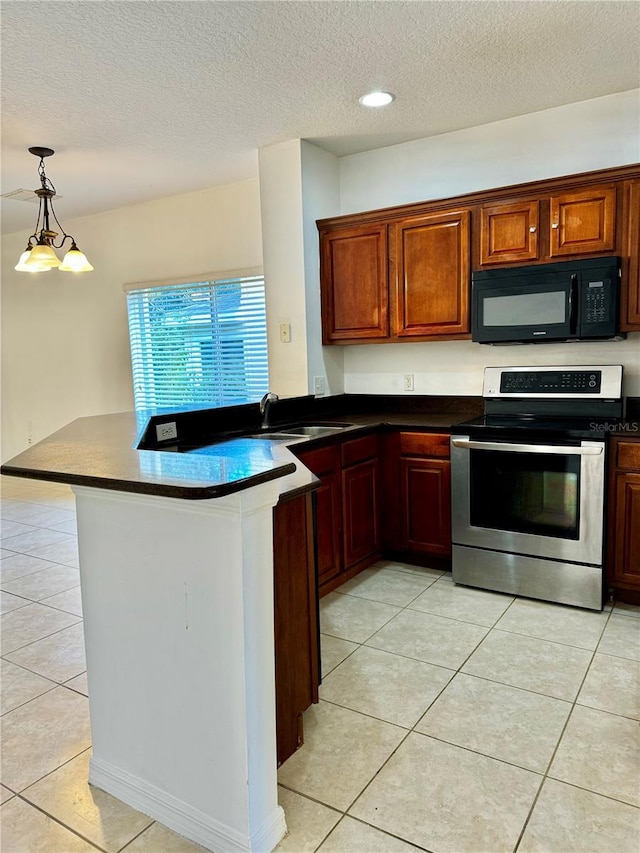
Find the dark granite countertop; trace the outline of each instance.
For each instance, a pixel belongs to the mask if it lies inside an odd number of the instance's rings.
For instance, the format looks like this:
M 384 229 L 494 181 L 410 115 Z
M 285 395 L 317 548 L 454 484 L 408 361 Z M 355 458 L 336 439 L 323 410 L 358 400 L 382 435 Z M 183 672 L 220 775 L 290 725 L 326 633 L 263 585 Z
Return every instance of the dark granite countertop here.
M 279 440 L 247 438 L 246 434 L 260 431 L 256 405 L 155 416 L 142 429 L 134 412 L 81 418 L 73 422 L 4 464 L 1 470 L 3 474 L 106 489 L 196 500 L 220 497 L 271 480 L 279 480 L 280 494 L 307 490 L 316 487 L 316 478 L 294 458 L 295 446 L 354 437 L 360 432 L 387 427 L 443 431 L 478 414 L 478 398 L 376 398 L 372 396 L 341 395 L 336 398 L 286 400 L 274 405 L 271 432 L 276 432 L 287 423 L 349 423 L 347 427 L 328 436 Z M 182 441 L 171 445 L 153 441 L 155 424 L 169 419 L 177 421 Z

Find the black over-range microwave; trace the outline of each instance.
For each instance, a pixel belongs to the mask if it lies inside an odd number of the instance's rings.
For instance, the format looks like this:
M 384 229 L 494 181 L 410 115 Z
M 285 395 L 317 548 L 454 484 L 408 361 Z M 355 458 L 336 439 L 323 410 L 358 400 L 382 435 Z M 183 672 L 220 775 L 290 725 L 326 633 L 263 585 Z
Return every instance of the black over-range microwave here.
M 503 269 L 477 271 L 472 274 L 472 340 L 482 343 L 493 344 L 608 339 L 618 337 L 618 324 L 621 263 L 617 256 Z

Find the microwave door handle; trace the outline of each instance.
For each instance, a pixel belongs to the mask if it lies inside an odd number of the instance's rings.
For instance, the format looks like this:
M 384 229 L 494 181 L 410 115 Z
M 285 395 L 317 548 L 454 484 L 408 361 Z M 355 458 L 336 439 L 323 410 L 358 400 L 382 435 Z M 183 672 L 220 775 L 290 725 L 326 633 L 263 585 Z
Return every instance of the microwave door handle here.
M 602 445 L 569 446 L 527 444 L 515 444 L 499 442 L 486 442 L 452 438 L 451 442 L 453 446 L 466 449 L 493 450 L 528 453 L 539 453 L 557 455 L 601 455 L 604 449 Z
M 577 274 L 572 274 L 571 279 L 569 295 L 569 325 L 570 335 L 575 335 L 577 331 L 578 309 L 578 278 Z

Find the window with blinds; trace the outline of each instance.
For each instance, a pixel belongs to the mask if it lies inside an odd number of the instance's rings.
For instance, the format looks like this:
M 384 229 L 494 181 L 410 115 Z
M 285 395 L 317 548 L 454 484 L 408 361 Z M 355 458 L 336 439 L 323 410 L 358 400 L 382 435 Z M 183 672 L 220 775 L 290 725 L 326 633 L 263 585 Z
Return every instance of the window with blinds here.
M 264 276 L 256 275 L 230 279 L 159 286 L 130 290 L 127 296 L 135 408 L 142 409 L 192 406 L 196 408 L 247 403 L 258 399 L 268 390 L 268 364 Z

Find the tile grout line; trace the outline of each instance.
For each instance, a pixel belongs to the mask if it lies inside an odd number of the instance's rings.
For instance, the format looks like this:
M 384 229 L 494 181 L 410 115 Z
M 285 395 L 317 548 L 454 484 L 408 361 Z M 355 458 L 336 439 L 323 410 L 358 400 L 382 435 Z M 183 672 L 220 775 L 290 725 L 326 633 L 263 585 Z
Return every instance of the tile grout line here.
M 36 804 L 27 799 L 20 793 L 16 793 L 14 797 L 42 814 L 47 818 L 73 835 L 91 845 L 91 847 L 104 853 L 108 853 L 107 849 L 96 844 L 81 834 L 76 830 L 66 825 L 63 821 Z
M 76 615 L 48 606 L 53 612 L 58 612 L 75 617 L 76 621 L 52 632 L 22 645 L 7 652 L 3 652 L 2 659 L 8 660 L 7 655 L 20 651 L 36 643 L 54 636 L 69 628 L 77 626 L 79 623 L 83 622 L 83 617 L 79 617 Z M 17 608 L 16 612 L 23 609 L 25 608 Z M 38 604 L 38 602 L 32 602 L 32 604 Z
M 470 656 L 484 640 L 488 636 L 492 629 L 493 628 L 489 628 L 487 632 L 479 641 L 474 647 L 471 653 L 465 659 L 460 665 L 457 670 L 449 670 L 454 672 L 454 674 L 450 680 L 443 687 L 429 704 L 416 722 L 406 733 L 402 740 L 398 743 L 394 749 L 387 758 L 378 769 L 374 775 L 364 787 L 356 796 L 353 800 L 349 805 L 344 813 L 350 817 L 354 817 L 352 815 L 348 815 L 349 810 L 350 810 L 360 797 L 364 796 L 363 795 L 373 782 L 387 765 L 392 758 L 412 733 L 426 737 L 430 737 L 427 735 L 423 735 L 423 733 L 415 731 L 415 727 L 425 715 L 440 696 L 442 693 L 460 671 L 461 668 L 466 662 Z M 358 644 L 359 647 L 372 648 L 365 645 L 377 631 L 368 638 L 363 642 Z M 515 601 L 515 597 L 507 607 L 504 611 L 508 610 L 511 605 Z M 408 841 L 408 839 L 401 838 L 406 843 L 413 844 L 413 842 Z M 408 605 L 401 608 L 401 612 L 404 610 L 408 609 Z M 429 584 L 423 592 L 430 587 L 434 584 Z M 379 827 L 373 827 L 380 831 L 385 831 L 379 829 Z M 356 650 L 355 648 L 351 654 L 353 654 Z M 478 627 L 487 627 L 485 626 L 475 626 Z M 451 620 L 454 621 L 462 621 L 460 620 Z M 410 603 L 416 599 L 412 599 Z M 381 630 L 382 626 L 377 630 Z M 464 623 L 467 624 L 474 624 L 472 623 Z M 402 654 L 398 656 L 403 657 Z M 356 713 L 362 713 L 360 712 L 353 712 Z M 419 848 L 420 849 L 427 849 L 425 848 Z M 422 596 L 422 593 L 418 594 Z M 352 708 L 347 710 L 353 710 Z M 415 610 L 411 612 L 416 612 Z M 446 618 L 445 616 L 441 618 Z M 327 701 L 326 699 L 322 701 Z M 378 719 L 377 717 L 373 719 Z M 390 723 L 389 723 L 391 725 L 395 725 Z M 389 623 L 387 622 L 385 625 Z M 466 750 L 471 751 L 472 750 Z M 428 615 L 430 614 L 425 614 Z M 497 617 L 500 618 L 502 617 Z M 392 620 L 387 620 L 390 621 Z M 391 653 L 394 654 L 396 653 Z M 441 667 L 444 668 L 446 667 Z M 366 716 L 368 715 L 363 715 Z M 499 759 L 494 759 L 497 760 Z M 366 824 L 369 825 L 371 824 Z
M 577 704 L 577 700 L 587 678 L 602 638 L 611 618 L 612 610 L 609 610 L 604 625 L 583 676 L 576 691 L 574 699 L 571 704 L 571 708 L 546 768 L 540 786 L 532 804 L 513 851 L 515 853 L 518 849 L 531 819 L 544 785 L 547 779 L 551 778 L 552 780 L 562 782 L 549 775 L 552 766 L 570 722 Z M 592 794 L 598 795 L 597 791 L 588 791 Z
M 517 632 L 506 631 L 497 627 L 498 623 L 507 613 L 510 609 L 520 597 L 514 596 L 512 600 L 505 609 L 503 613 L 498 617 L 494 623 L 488 630 L 484 637 L 479 641 L 467 657 L 454 673 L 453 677 L 450 680 L 442 689 L 424 711 L 418 720 L 392 752 L 378 770 L 352 802 L 344 814 L 348 814 L 349 809 L 351 809 L 357 800 L 362 796 L 389 761 L 407 739 L 409 735 L 413 732 L 418 735 L 429 737 L 433 737 L 432 735 L 427 735 L 422 732 L 416 731 L 415 728 L 428 712 L 432 706 L 440 697 L 447 687 L 459 673 L 475 677 L 484 678 L 481 676 L 475 676 L 469 673 L 462 673 L 462 668 L 477 649 L 494 630 L 498 632 L 514 634 L 518 636 L 523 636 L 536 641 L 553 643 L 557 645 L 562 645 L 567 647 L 580 649 L 591 653 L 590 657 L 583 676 L 577 689 L 574 698 L 570 703 L 571 707 L 550 759 L 543 774 L 528 768 L 524 768 L 506 761 L 479 753 L 466 747 L 461 747 L 457 744 L 452 744 L 448 741 L 444 741 L 436 736 L 434 739 L 482 756 L 515 767 L 540 776 L 540 783 L 528 814 L 514 848 L 514 853 L 520 844 L 525 831 L 536 805 L 546 779 L 554 777 L 548 777 L 548 772 L 552 764 L 574 710 L 577 704 L 578 697 L 586 679 L 607 627 L 614 612 L 613 607 L 607 611 L 607 617 L 604 622 L 602 629 L 594 649 L 586 649 L 580 646 L 574 646 L 568 643 L 562 643 L 552 640 L 545 640 L 545 638 L 531 637 L 525 634 L 517 634 Z M 516 687 L 516 689 L 553 699 L 557 701 L 569 702 L 569 700 L 556 697 L 550 697 L 546 694 L 541 693 L 539 694 L 535 691 L 527 690 L 526 688 Z M 429 585 L 406 605 L 402 606 L 402 610 L 412 610 L 412 612 L 423 612 L 410 608 L 410 604 L 414 601 L 428 589 L 432 587 L 434 582 Z M 377 631 L 368 638 L 358 645 L 358 647 L 373 648 L 377 647 L 366 645 L 377 632 Z M 358 649 L 353 649 L 346 658 L 330 670 L 331 673 Z M 325 699 L 323 700 L 342 708 L 347 706 L 341 706 L 337 703 Z M 613 801 L 622 803 L 627 805 L 631 805 L 623 801 L 619 801 L 614 798 L 608 797 Z M 390 723 L 386 719 L 381 721 L 398 726 L 398 723 Z M 359 711 L 355 713 L 363 713 L 363 716 L 372 716 Z M 491 682 L 494 680 L 486 678 L 484 680 Z M 359 597 L 364 600 L 371 600 L 360 596 Z M 597 795 L 595 791 L 588 792 Z M 452 620 L 463 622 L 465 620 Z M 407 657 L 409 656 L 397 655 L 401 657 Z M 427 614 L 425 615 L 439 615 L 437 614 Z M 464 623 L 476 625 L 476 623 Z M 374 716 L 373 719 L 381 719 Z M 513 685 L 504 685 L 506 686 L 513 687 Z M 483 628 L 488 626 L 479 626 Z M 503 683 L 501 682 L 492 682 L 494 683 Z M 449 617 L 440 617 L 443 618 L 451 618 Z M 354 709 L 346 708 L 353 711 Z M 614 715 L 615 716 L 624 716 L 622 715 Z M 395 652 L 390 653 L 397 654 Z M 409 658 L 415 660 L 415 658 Z M 401 839 L 406 841 L 406 839 Z

